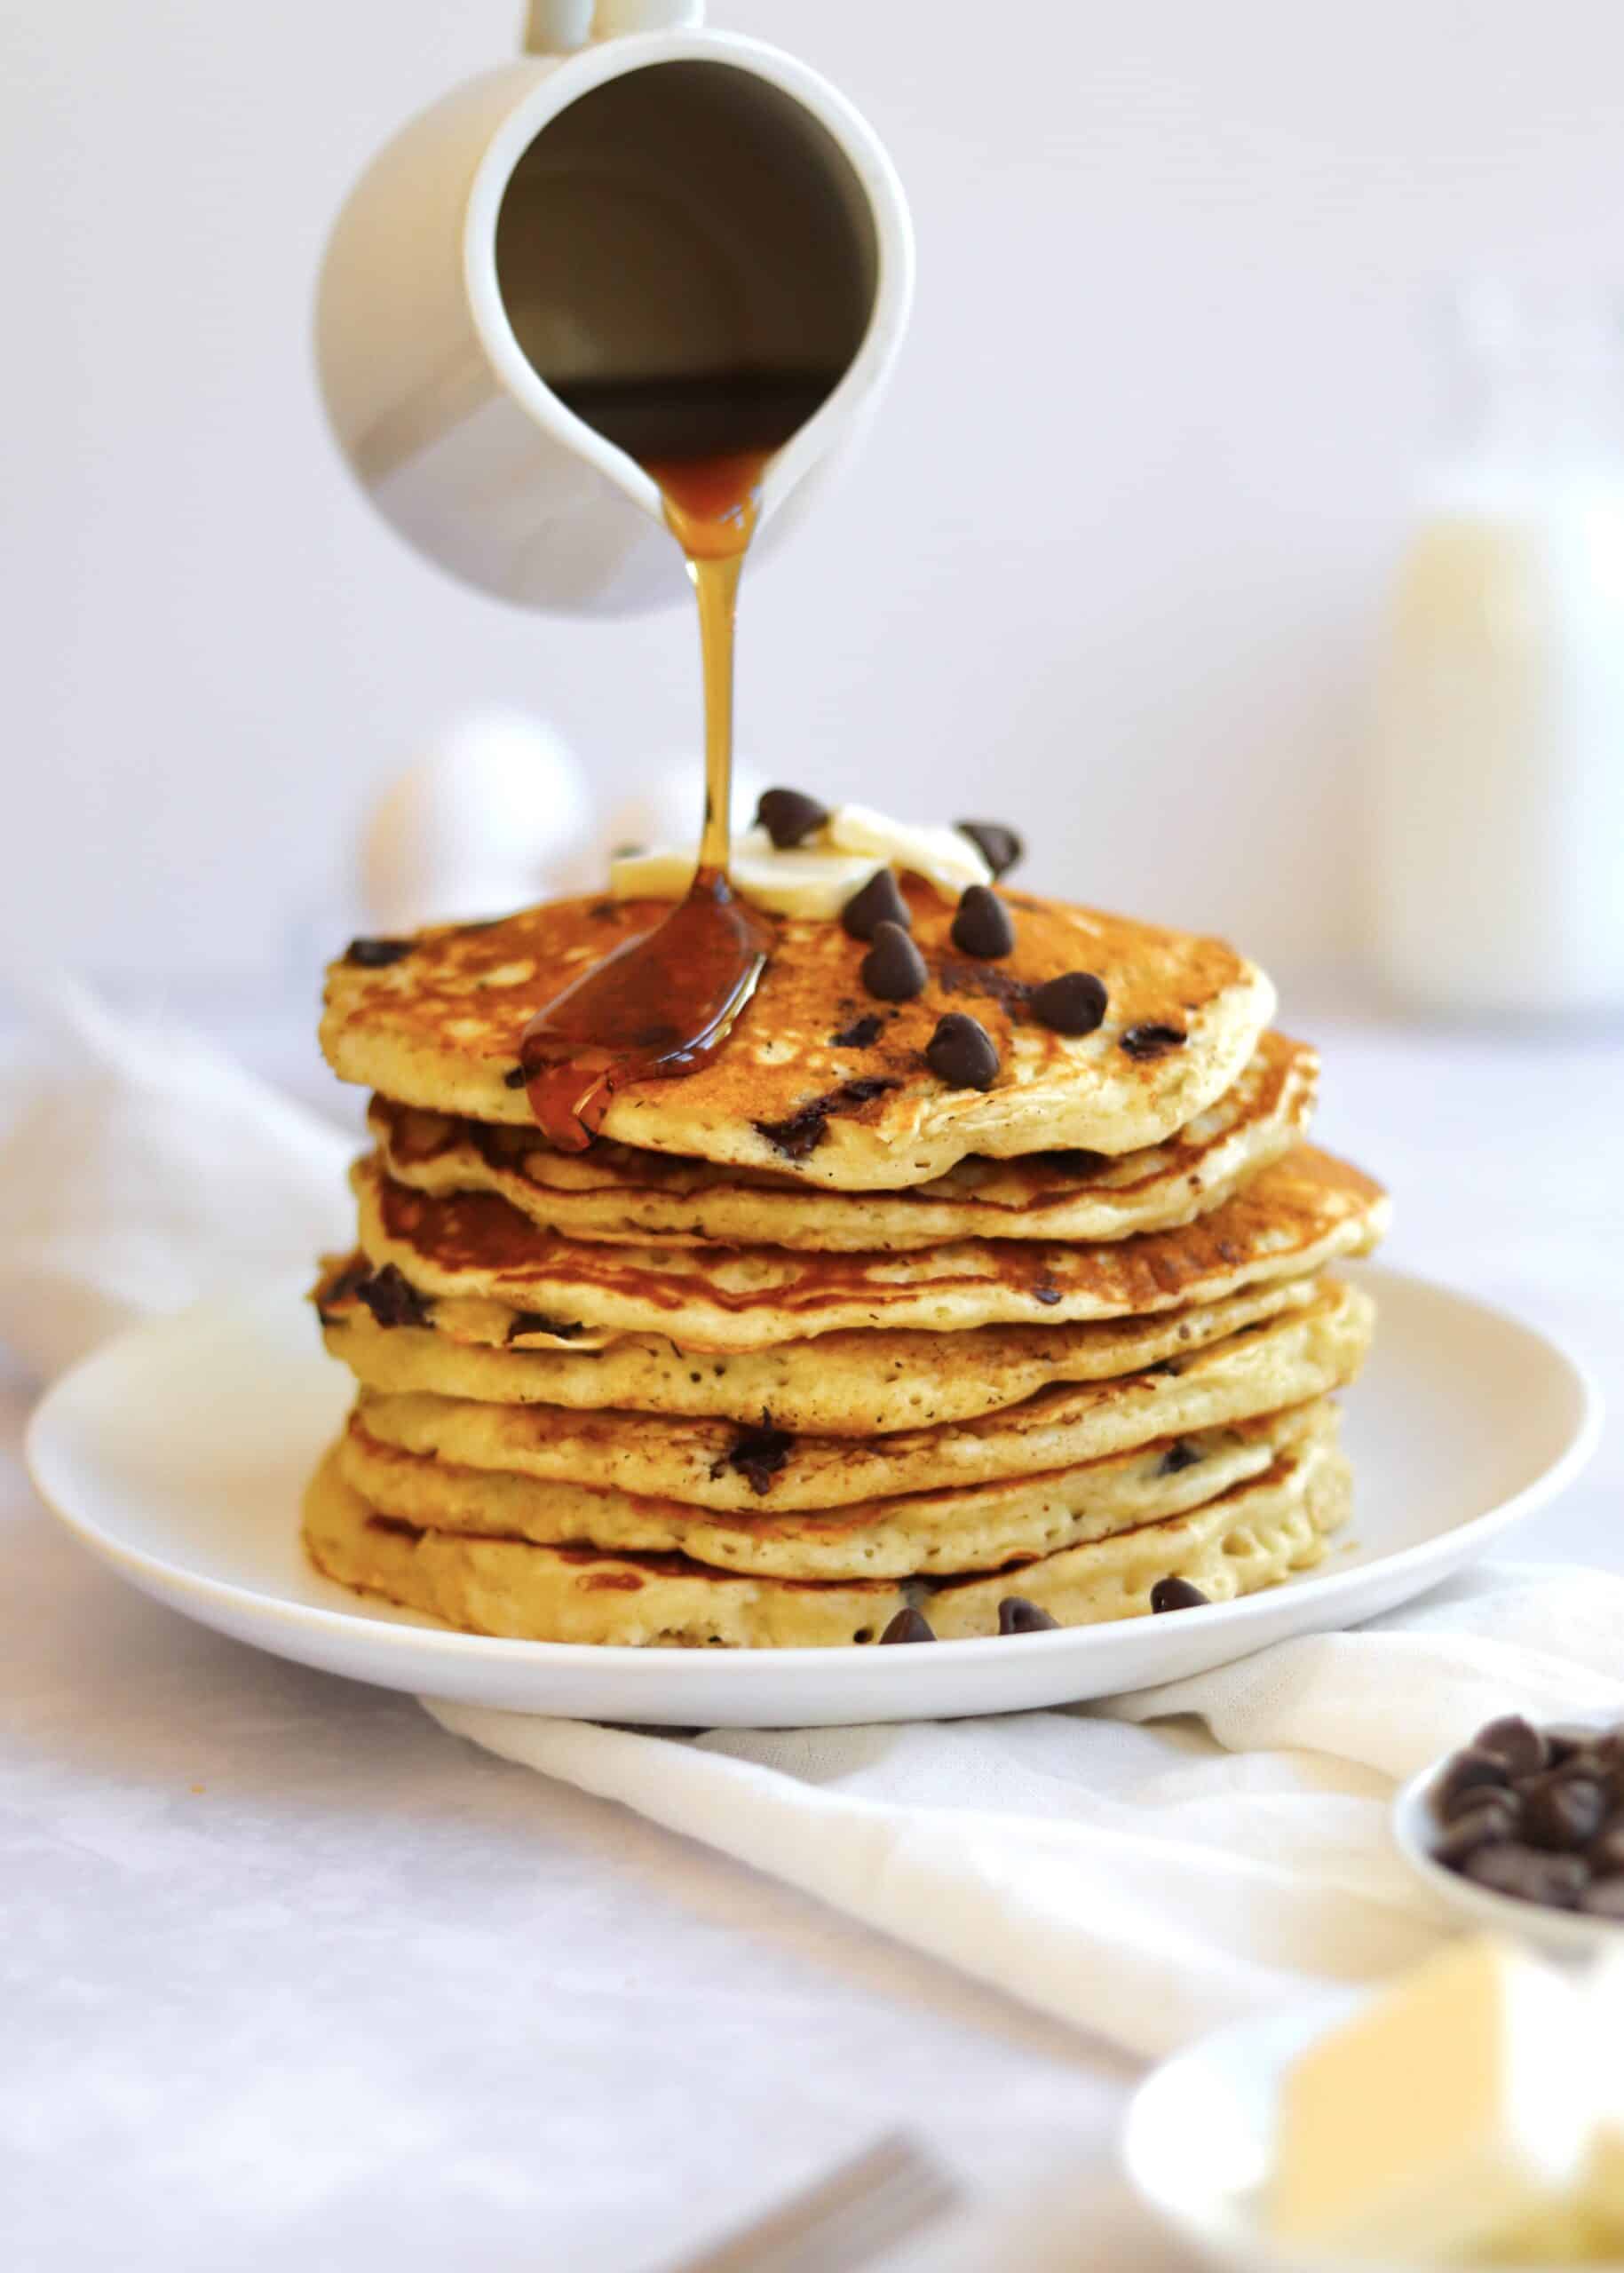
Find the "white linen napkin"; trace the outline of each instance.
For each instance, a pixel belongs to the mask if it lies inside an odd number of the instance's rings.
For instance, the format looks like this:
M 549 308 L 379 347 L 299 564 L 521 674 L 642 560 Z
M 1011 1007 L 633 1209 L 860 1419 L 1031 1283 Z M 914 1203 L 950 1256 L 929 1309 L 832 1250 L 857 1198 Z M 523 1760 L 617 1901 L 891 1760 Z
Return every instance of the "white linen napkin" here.
M 1447 1921 L 1391 1846 L 1387 1810 L 1394 1783 L 1507 1709 L 1554 1719 L 1596 1710 L 1624 1716 L 1624 1578 L 1574 1567 L 1487 1565 L 1357 1632 L 1288 1640 L 1224 1668 L 1097 1705 L 974 1721 L 674 1738 L 424 1700 L 443 1726 L 496 1753 L 610 1798 L 801 1887 L 1038 2007 L 1145 2055 L 1160 2055 L 1208 2027 L 1293 2000 L 1311 1986 L 1375 1977 L 1420 1956 Z
M 24 999 L 35 1015 L 30 1057 L 7 1090 L 0 1140 L 0 1337 L 36 1375 L 54 1374 L 136 1318 L 179 1309 L 214 1287 L 286 1269 L 353 1245 L 353 1216 L 345 1176 L 356 1141 L 271 1088 L 202 1037 L 158 1016 L 114 1015 L 75 981 L 62 975 L 29 983 Z
M 1216 1672 L 1094 1706 L 975 1721 L 685 1738 L 540 1719 L 424 1699 L 440 1725 L 505 1757 L 614 1800 L 788 1881 L 1028 2001 L 1141 2054 L 1154 2055 L 1221 2021 L 1289 2000 L 1311 1984 L 1380 1975 L 1423 1952 L 1443 1921 L 1390 1845 L 1386 1812 L 1392 1783 L 1498 1712 L 1624 1714 L 1624 1580 L 1603 1572 L 1509 1564 L 1482 1568 L 1358 1632 L 1292 1640 Z M 0 1142 L 0 1333 L 42 1374 L 67 1362 L 126 1318 L 178 1306 L 210 1287 L 349 1245 L 353 1224 L 344 1172 L 353 1143 L 192 1035 L 110 1018 L 66 985 L 51 998 L 56 1059 L 28 1080 Z

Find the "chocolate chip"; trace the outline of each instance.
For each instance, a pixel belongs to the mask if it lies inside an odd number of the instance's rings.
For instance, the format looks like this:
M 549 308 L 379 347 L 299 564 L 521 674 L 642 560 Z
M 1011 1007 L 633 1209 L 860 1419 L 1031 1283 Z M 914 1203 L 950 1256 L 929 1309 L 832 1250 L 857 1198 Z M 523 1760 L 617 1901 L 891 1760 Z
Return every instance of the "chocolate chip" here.
M 1432 1850 L 1435 1858 L 1447 1867 L 1458 1869 L 1481 1848 L 1511 1839 L 1514 1820 L 1509 1810 L 1493 1803 L 1493 1797 L 1465 1810 L 1450 1823 Z
M 1063 1300 L 1061 1289 L 1050 1279 L 1046 1278 L 1034 1285 L 1031 1290 L 1034 1299 L 1047 1306 L 1056 1306 Z
M 894 922 L 906 930 L 911 930 L 912 915 L 891 868 L 880 868 L 845 905 L 842 913 L 842 926 L 852 938 L 871 942 L 881 922 Z
M 1188 1037 L 1184 1030 L 1165 1024 L 1145 1022 L 1127 1029 L 1121 1037 L 1121 1046 L 1132 1057 L 1140 1061 L 1156 1058 L 1184 1044 Z
M 1504 1763 L 1495 1756 L 1468 1747 L 1451 1756 L 1433 1795 L 1434 1812 L 1440 1821 L 1448 1821 L 1469 1803 L 1468 1795 L 1485 1786 L 1505 1786 L 1510 1781 Z
M 1580 1895 L 1576 1906 L 1582 1913 L 1608 1919 L 1624 1920 L 1624 1878 L 1613 1877 L 1588 1885 Z
M 342 1306 L 357 1295 L 361 1285 L 370 1276 L 370 1266 L 364 1258 L 351 1262 L 318 1288 L 315 1300 L 318 1317 L 322 1326 L 334 1326 L 343 1322 Z
M 1561 1766 L 1582 1753 L 1588 1753 L 1604 1733 L 1602 1730 L 1581 1723 L 1558 1723 L 1547 1726 L 1543 1732 L 1551 1765 Z
M 1161 1613 L 1208 1605 L 1210 1598 L 1191 1582 L 1182 1577 L 1169 1576 L 1158 1580 L 1152 1588 L 1150 1599 L 1153 1612 Z
M 888 1624 L 879 1637 L 882 1644 L 928 1643 L 936 1641 L 937 1636 L 928 1621 L 918 1610 L 909 1607 L 899 1611 Z
M 1005 825 L 988 821 L 958 820 L 954 825 L 957 831 L 975 844 L 985 859 L 994 878 L 1000 877 L 1019 862 L 1024 856 L 1024 843 L 1016 831 Z
M 1171 1444 L 1162 1456 L 1157 1472 L 1163 1476 L 1176 1475 L 1200 1462 L 1207 1456 L 1202 1449 L 1182 1437 Z
M 952 1012 L 941 1018 L 923 1054 L 931 1071 L 950 1087 L 984 1090 L 991 1089 L 1000 1071 L 999 1053 L 984 1027 L 966 1013 Z
M 1528 1845 L 1561 1853 L 1588 1846 L 1602 1829 L 1609 1811 L 1609 1799 L 1604 1786 L 1588 1778 L 1557 1773 L 1525 1790 L 1522 1815 L 1522 1833 Z
M 517 1065 L 506 1072 L 502 1077 L 504 1087 L 511 1090 L 517 1090 L 525 1088 L 527 1083 L 527 1076 L 523 1065 Z
M 545 1313 L 528 1311 L 514 1314 L 504 1338 L 510 1345 L 522 1336 L 542 1334 L 566 1341 L 578 1337 L 585 1329 L 581 1323 L 563 1321 Z
M 1590 1881 L 1587 1865 L 1579 1857 L 1542 1852 L 1514 1841 L 1481 1846 L 1463 1865 L 1463 1874 L 1475 1882 L 1510 1897 L 1547 1907 L 1575 1908 Z
M 386 967 L 398 962 L 411 952 L 416 942 L 411 939 L 379 938 L 357 938 L 350 943 L 343 960 L 350 965 L 369 969 Z
M 872 945 L 860 967 L 861 982 L 869 994 L 883 1001 L 899 1002 L 912 1000 L 923 992 L 928 982 L 928 971 L 923 959 L 906 929 L 892 921 L 883 922 L 876 926 Z
M 421 1327 L 429 1323 L 429 1311 L 424 1297 L 413 1287 L 396 1264 L 385 1264 L 355 1287 L 354 1293 L 381 1327 Z
M 1093 973 L 1079 970 L 1062 974 L 1032 991 L 1028 1007 L 1040 1022 L 1051 1030 L 1067 1036 L 1082 1036 L 1097 1029 L 1105 1018 L 1108 1000 L 1107 991 L 1101 980 Z
M 990 887 L 973 883 L 963 891 L 950 931 L 952 944 L 964 953 L 986 960 L 997 960 L 1008 955 L 1015 946 L 1014 927 L 1006 906 Z
M 861 1049 L 870 1047 L 879 1037 L 885 1021 L 880 1014 L 866 1014 L 830 1037 L 831 1047 Z
M 1512 1780 L 1541 1772 L 1549 1763 L 1549 1750 L 1542 1734 L 1521 1715 L 1507 1715 L 1486 1723 L 1471 1739 L 1471 1749 L 1501 1760 Z
M 765 828 L 776 849 L 790 849 L 801 843 L 807 836 L 824 826 L 829 817 L 828 809 L 812 797 L 794 789 L 775 787 L 764 792 L 759 800 L 755 818 L 757 825 Z
M 1043 1168 L 1068 1176 L 1089 1177 L 1095 1176 L 1108 1164 L 1109 1155 L 1082 1148 L 1062 1148 L 1047 1151 L 1033 1157 L 1042 1164 Z
M 1624 1824 L 1608 1828 L 1593 1844 L 1587 1857 L 1597 1876 L 1609 1877 L 1624 1873 Z
M 1005 1636 L 1049 1630 L 1058 1630 L 1060 1622 L 1041 1606 L 1023 1596 L 1002 1597 L 998 1605 L 999 1634 Z
M 772 1427 L 769 1415 L 764 1412 L 760 1427 L 741 1429 L 724 1461 L 743 1476 L 757 1495 L 765 1496 L 772 1488 L 774 1479 L 786 1465 L 795 1441 L 793 1434 Z M 719 1463 L 711 1470 L 714 1477 L 724 1463 Z
M 854 1108 L 900 1086 L 896 1079 L 864 1077 L 846 1082 L 801 1107 L 793 1114 L 775 1122 L 757 1121 L 752 1125 L 774 1147 L 792 1160 L 804 1160 L 824 1140 L 828 1119 L 842 1110 Z

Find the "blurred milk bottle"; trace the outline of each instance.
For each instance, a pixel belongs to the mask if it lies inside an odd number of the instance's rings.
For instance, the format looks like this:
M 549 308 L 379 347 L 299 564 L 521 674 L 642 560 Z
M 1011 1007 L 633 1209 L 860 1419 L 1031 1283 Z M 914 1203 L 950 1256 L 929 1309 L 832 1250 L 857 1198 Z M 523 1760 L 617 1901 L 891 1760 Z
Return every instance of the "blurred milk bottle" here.
M 1380 678 L 1374 761 L 1373 946 L 1378 970 L 1396 995 L 1414 1007 L 1444 1013 L 1548 1015 L 1624 1007 L 1624 353 L 1610 317 L 1595 305 L 1535 312 L 1485 283 L 1462 293 L 1454 304 L 1468 396 L 1454 446 L 1424 479 L 1390 608 Z

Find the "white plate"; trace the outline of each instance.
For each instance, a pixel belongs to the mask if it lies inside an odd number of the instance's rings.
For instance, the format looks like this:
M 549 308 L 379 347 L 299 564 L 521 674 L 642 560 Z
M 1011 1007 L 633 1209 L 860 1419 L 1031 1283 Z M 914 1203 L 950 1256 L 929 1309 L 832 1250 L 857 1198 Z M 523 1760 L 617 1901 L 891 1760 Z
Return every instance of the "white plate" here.
M 1394 1271 L 1363 1271 L 1382 1308 L 1374 1352 L 1346 1408 L 1357 1489 L 1350 1545 L 1335 1544 L 1321 1571 L 1235 1604 L 1080 1629 L 907 1648 L 734 1651 L 601 1649 L 467 1636 L 347 1594 L 305 1565 L 297 1540 L 299 1495 L 321 1447 L 337 1430 L 351 1392 L 350 1376 L 324 1357 L 296 1280 L 132 1329 L 64 1377 L 41 1404 L 28 1434 L 28 1456 L 40 1493 L 88 1547 L 144 1590 L 206 1624 L 284 1656 L 385 1686 L 535 1713 L 690 1727 L 819 1725 L 975 1715 L 1081 1700 L 1199 1672 L 1300 1633 L 1342 1628 L 1394 1606 L 1447 1577 L 1569 1481 L 1593 1448 L 1598 1401 L 1579 1368 L 1538 1333 L 1484 1304 Z
M 1306 2261 L 1268 2242 L 1262 2226 L 1262 2191 L 1271 2163 L 1279 2093 L 1288 2066 L 1313 2039 L 1355 2010 L 1369 1991 L 1327 1990 L 1289 2011 L 1224 2028 L 1164 2063 L 1140 2087 L 1129 2106 L 1121 2147 L 1128 2177 L 1147 2207 L 1204 2261 L 1246 2273 L 1295 2273 Z M 1322 2273 L 1343 2262 L 1320 2256 L 1311 2261 Z M 1403 2273 L 1389 2263 L 1381 2273 Z

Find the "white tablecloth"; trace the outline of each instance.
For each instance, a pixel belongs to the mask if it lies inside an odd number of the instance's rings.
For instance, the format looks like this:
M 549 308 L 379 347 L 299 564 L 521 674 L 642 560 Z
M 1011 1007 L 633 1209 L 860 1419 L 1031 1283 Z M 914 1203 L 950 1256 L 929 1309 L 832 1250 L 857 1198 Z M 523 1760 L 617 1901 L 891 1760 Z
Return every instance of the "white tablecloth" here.
M 1061 2176 L 1089 2180 L 1089 2216 L 1054 2236 L 1053 2263 L 1148 2272 L 1184 2262 L 1142 2224 L 1112 2174 L 1113 2131 L 1132 2070 L 1112 2054 L 708 1852 L 446 1738 L 409 1702 L 275 1662 L 194 1628 L 118 1586 L 50 1525 L 9 1457 L 0 1477 L 0 2245 L 8 2273 L 294 2268 L 650 2268 L 896 2122 L 917 2129 L 972 2185 L 1019 2200 Z M 1305 1011 L 1294 1021 L 1327 1047 L 1326 1136 L 1390 1178 L 1400 1197 L 1392 1258 L 1479 1290 L 1560 1331 L 1610 1387 L 1624 1354 L 1624 1228 L 1609 1184 L 1624 1092 L 1621 1040 L 1485 1041 L 1398 1034 Z M 1580 1487 L 1517 1539 L 1515 1552 L 1623 1564 L 1624 1457 L 1615 1437 Z M 0 1395 L 5 1444 L 14 1447 L 27 1398 L 20 1383 Z M 953 2264 L 996 2266 L 1002 2252 L 979 2236 L 952 2250 Z

